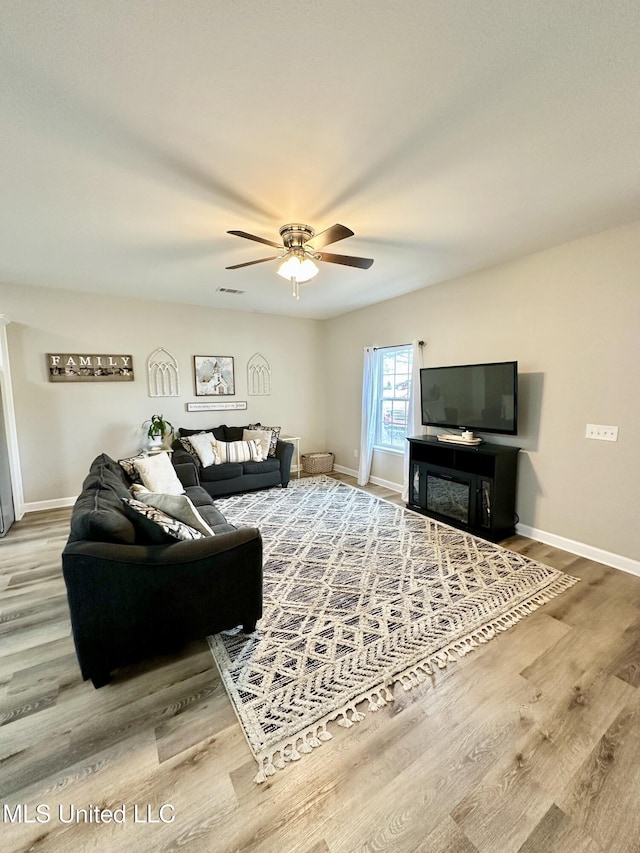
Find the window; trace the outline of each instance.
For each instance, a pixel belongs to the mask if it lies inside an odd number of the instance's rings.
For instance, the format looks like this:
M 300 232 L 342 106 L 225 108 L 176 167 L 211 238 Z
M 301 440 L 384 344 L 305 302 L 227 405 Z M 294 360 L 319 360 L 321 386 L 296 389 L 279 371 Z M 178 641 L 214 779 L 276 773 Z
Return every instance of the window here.
M 376 397 L 376 436 L 375 445 L 380 448 L 403 451 L 406 442 L 411 385 L 413 349 L 411 345 L 380 349 L 381 361 L 379 379 Z

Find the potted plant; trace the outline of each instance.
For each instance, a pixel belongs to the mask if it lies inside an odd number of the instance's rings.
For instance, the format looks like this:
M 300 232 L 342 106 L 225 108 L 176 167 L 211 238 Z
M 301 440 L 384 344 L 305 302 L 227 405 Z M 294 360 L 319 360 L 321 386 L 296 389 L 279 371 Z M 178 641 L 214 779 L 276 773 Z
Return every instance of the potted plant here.
M 161 415 L 153 414 L 151 418 L 145 421 L 142 426 L 147 429 L 147 434 L 149 447 L 154 447 L 156 448 L 164 446 L 166 436 L 172 437 L 174 433 L 173 425 Z

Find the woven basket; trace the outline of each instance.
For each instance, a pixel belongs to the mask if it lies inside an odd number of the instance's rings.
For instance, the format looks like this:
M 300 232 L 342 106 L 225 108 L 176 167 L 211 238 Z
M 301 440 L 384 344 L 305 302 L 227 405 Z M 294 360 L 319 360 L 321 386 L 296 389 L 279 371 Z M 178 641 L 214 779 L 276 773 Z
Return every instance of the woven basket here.
M 308 453 L 301 456 L 303 472 L 312 474 L 327 473 L 332 471 L 334 462 L 334 454 L 330 452 L 317 452 L 313 453 Z

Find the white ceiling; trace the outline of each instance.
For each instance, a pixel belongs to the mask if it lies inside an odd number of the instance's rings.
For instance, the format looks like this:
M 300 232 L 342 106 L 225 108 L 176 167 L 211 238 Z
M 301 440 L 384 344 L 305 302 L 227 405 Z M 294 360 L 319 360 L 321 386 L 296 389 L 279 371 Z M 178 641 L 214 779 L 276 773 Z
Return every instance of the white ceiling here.
M 325 318 L 640 217 L 640 7 L 637 0 L 322 0 L 304 3 L 271 0 L 0 0 L 0 281 L 119 294 L 305 317 Z M 227 272 L 225 266 L 273 254 L 269 248 L 225 233 L 238 228 L 273 240 L 284 222 L 305 222 L 320 230 L 340 221 L 357 235 L 326 250 L 375 258 L 370 271 L 325 264 L 296 303 L 273 262 Z M 219 294 L 218 287 L 242 288 L 242 296 Z

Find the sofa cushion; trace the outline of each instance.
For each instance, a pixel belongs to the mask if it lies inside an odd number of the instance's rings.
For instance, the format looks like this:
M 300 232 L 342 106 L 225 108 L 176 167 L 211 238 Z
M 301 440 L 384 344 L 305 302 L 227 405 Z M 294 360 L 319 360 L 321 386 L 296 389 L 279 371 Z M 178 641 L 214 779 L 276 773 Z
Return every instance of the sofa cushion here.
M 85 480 L 82 491 L 75 503 L 71 518 L 70 529 L 70 541 L 84 540 L 125 544 L 134 544 L 136 539 L 135 527 L 126 516 L 121 502 L 122 494 L 109 481 L 111 477 L 102 475 L 95 469 Z M 128 494 L 125 487 L 124 494 Z
M 195 506 L 199 509 L 204 506 L 210 506 L 213 504 L 213 500 L 210 494 L 202 486 L 199 485 L 195 486 L 188 486 L 186 489 L 186 493 Z
M 224 463 L 219 465 L 213 465 L 206 468 L 202 468 L 199 473 L 201 482 L 209 482 L 230 479 L 241 476 L 243 472 L 242 463 Z
M 262 462 L 258 462 L 250 461 L 242 463 L 243 473 L 245 474 L 260 474 L 279 470 L 280 466 L 280 461 L 276 458 L 269 458 Z
M 203 538 L 203 533 L 162 511 L 133 498 L 122 498 L 124 511 L 136 530 L 136 544 L 168 544 L 177 540 L 185 541 Z
M 185 490 L 179 479 L 167 453 L 160 453 L 135 460 L 134 464 L 140 475 L 143 485 L 152 491 L 173 494 L 183 494 Z
M 198 511 L 216 535 L 224 533 L 232 532 L 238 528 L 228 522 L 222 513 L 212 503 L 211 505 L 200 507 Z
M 98 488 L 110 488 L 120 496 L 128 496 L 129 486 L 122 472 L 115 473 L 111 468 L 105 465 L 93 466 L 83 483 L 82 490 L 92 490 Z
M 214 427 L 207 429 L 197 429 L 179 428 L 178 432 L 180 437 L 189 437 L 189 436 L 205 432 L 209 432 L 213 433 L 214 437 L 219 440 L 226 440 L 225 435 L 225 424 L 220 426 Z
M 122 472 L 117 461 L 113 459 L 106 453 L 102 453 L 94 459 L 90 466 L 90 471 L 108 469 L 120 477 Z
M 221 440 L 229 442 L 242 440 L 243 436 L 244 429 L 248 429 L 248 427 L 228 426 L 224 425 L 224 436 Z

